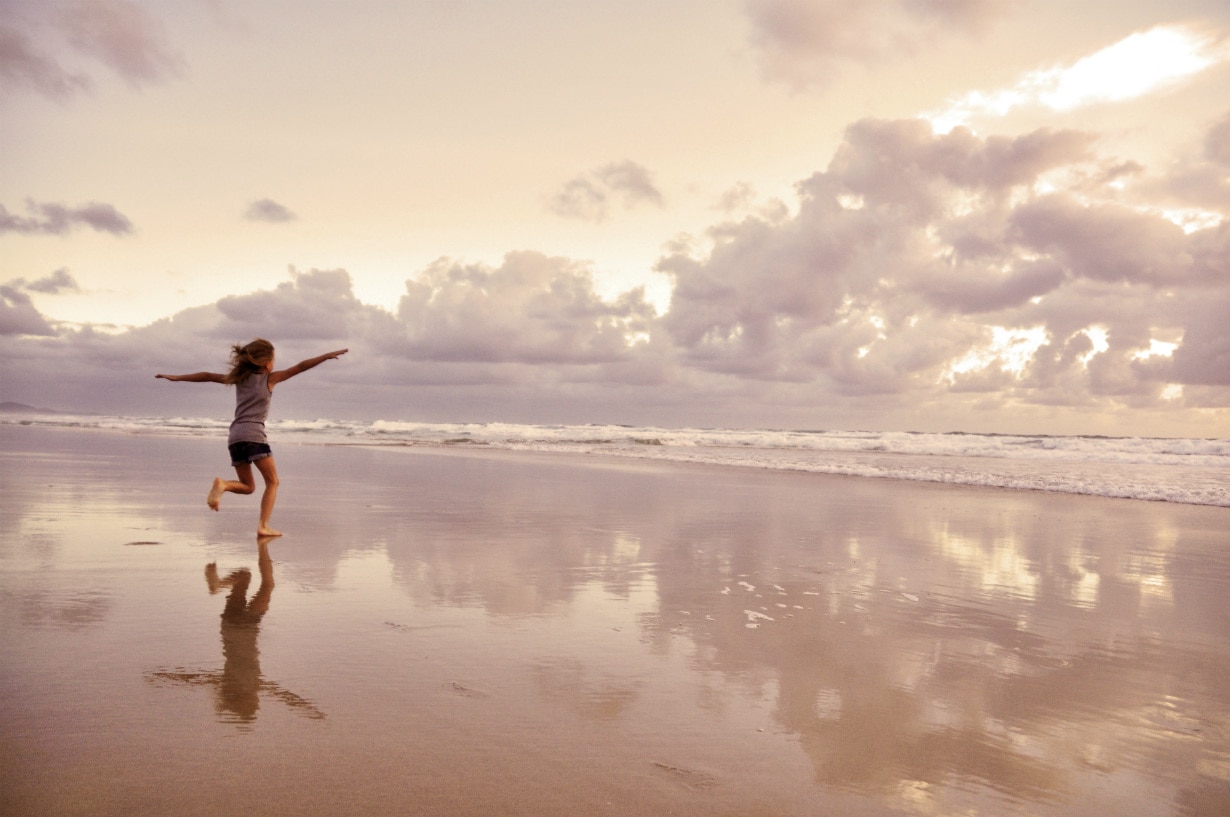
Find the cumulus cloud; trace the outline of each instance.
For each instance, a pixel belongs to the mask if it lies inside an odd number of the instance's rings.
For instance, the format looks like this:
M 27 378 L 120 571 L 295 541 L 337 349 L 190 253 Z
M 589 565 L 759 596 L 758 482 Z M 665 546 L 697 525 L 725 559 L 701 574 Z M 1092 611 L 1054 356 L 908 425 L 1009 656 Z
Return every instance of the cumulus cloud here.
M 393 345 L 400 353 L 419 359 L 483 363 L 568 364 L 611 363 L 628 360 L 638 341 L 648 341 L 654 329 L 655 311 L 638 288 L 611 302 L 597 296 L 590 273 L 575 262 L 531 252 L 510 253 L 498 268 L 440 260 L 409 282 L 397 310 L 401 333 Z
M 244 212 L 244 218 L 251 221 L 274 223 L 281 223 L 295 220 L 297 215 L 283 205 L 269 198 L 263 198 L 251 202 Z
M 27 216 L 23 217 L 9 212 L 4 206 L 0 204 L 0 235 L 7 233 L 65 235 L 77 226 L 85 226 L 97 231 L 120 235 L 133 233 L 133 226 L 129 219 L 109 204 L 93 202 L 73 207 L 58 203 L 40 203 L 28 200 L 26 204 Z
M 658 264 L 674 281 L 671 310 L 661 321 L 689 366 L 729 377 L 824 385 L 832 394 L 912 396 L 920 400 L 942 399 L 942 394 L 983 392 L 1022 402 L 1080 404 L 1109 400 L 1132 406 L 1163 405 L 1165 384 L 1222 386 L 1224 375 L 1213 374 L 1184 349 L 1197 350 L 1204 362 L 1224 359 L 1230 329 L 1208 317 L 1209 293 L 1224 292 L 1224 271 L 1230 263 L 1230 223 L 1189 233 L 1155 210 L 1132 207 L 1113 199 L 1091 200 L 1087 179 L 1101 169 L 1090 134 L 1045 129 L 1021 136 L 980 138 L 963 129 L 938 135 L 922 122 L 865 120 L 849 127 L 827 170 L 801 183 L 798 214 L 784 219 L 749 218 L 714 228 L 708 253 L 674 251 Z M 1147 360 L 1156 339 L 1182 336 L 1172 360 Z M 1055 188 L 1055 171 L 1073 180 L 1073 189 Z
M 628 210 L 644 204 L 663 206 L 664 197 L 653 181 L 651 173 L 643 166 L 631 161 L 609 163 L 589 174 L 569 180 L 551 199 L 548 205 L 551 212 L 564 217 L 599 222 L 608 217 L 613 203 L 618 203 Z
M 764 75 L 770 80 L 783 81 L 797 88 L 829 84 L 851 64 L 870 64 L 907 55 L 929 40 L 954 30 L 977 35 L 1019 3 L 1015 0 L 746 0 L 745 9 L 752 28 L 751 41 L 760 59 Z
M 33 304 L 29 295 L 10 285 L 0 285 L 0 335 L 23 335 L 52 336 L 56 332 Z
M 114 377 L 129 377 L 133 359 L 154 371 L 192 371 L 223 367 L 228 345 L 262 335 L 276 342 L 280 361 L 287 362 L 344 345 L 356 352 L 327 380 L 316 378 L 298 391 L 333 405 L 350 398 L 322 392 L 343 382 L 354 385 L 359 395 L 390 394 L 384 400 L 428 400 L 450 405 L 456 388 L 473 395 L 517 395 L 522 403 L 549 407 L 611 388 L 658 386 L 669 381 L 672 366 L 652 308 L 639 288 L 608 301 L 597 295 L 588 269 L 576 262 L 531 252 L 510 253 L 497 267 L 440 260 L 407 281 L 405 294 L 396 313 L 358 301 L 346 270 L 290 270 L 289 279 L 271 289 L 224 297 L 215 303 L 185 310 L 152 324 L 115 333 L 99 332 L 88 326 L 56 330 L 40 317 L 23 288 L 4 286 L 3 331 L 28 336 L 0 351 L 7 386 L 27 392 L 37 388 L 48 359 L 61 359 L 60 369 L 73 385 L 53 384 L 56 390 L 80 389 L 82 394 Z M 375 408 L 354 397 L 353 410 L 370 412 Z
M 222 319 L 209 331 L 213 336 L 223 338 L 266 332 L 290 339 L 338 340 L 353 335 L 366 308 L 354 297 L 350 275 L 344 270 L 317 270 L 301 273 L 291 268 L 291 280 L 278 285 L 274 290 L 226 297 L 217 302 L 216 308 Z
M 32 292 L 53 295 L 65 291 L 79 291 L 78 285 L 67 269 L 60 269 L 32 282 L 20 277 L 0 286 L 0 335 L 29 335 L 47 337 L 57 335 L 56 330 L 37 308 L 28 293 Z
M 356 354 L 302 388 L 321 408 L 370 415 L 454 418 L 466 406 L 469 418 L 630 422 L 771 423 L 847 424 L 881 411 L 906 420 L 926 408 L 937 418 L 980 409 L 1008 424 L 1015 410 L 1087 411 L 1092 415 L 1225 406 L 1230 400 L 1229 207 L 1216 224 L 1189 230 L 1143 200 L 1146 182 L 1165 183 L 1168 172 L 1101 155 L 1090 133 L 1045 129 L 1011 137 L 935 132 L 922 120 L 868 120 L 852 123 L 827 167 L 799 183 L 797 207 L 765 210 L 714 225 L 701 242 L 673 245 L 656 265 L 673 283 L 670 310 L 660 316 L 637 288 L 614 298 L 598 296 L 586 264 L 530 251 L 510 253 L 494 266 L 441 259 L 411 275 L 394 312 L 360 302 L 345 270 L 295 271 L 274 289 L 233 295 L 144 327 L 113 333 L 52 325 L 34 307 L 29 293 L 67 291 L 75 283 L 65 270 L 31 283 L 13 280 L 3 288 L 3 331 L 12 337 L 0 349 L 7 384 L 37 384 L 49 364 L 67 372 L 53 387 L 105 395 L 97 385 L 143 359 L 154 371 L 203 369 L 202 349 L 214 349 L 220 366 L 228 344 L 260 335 L 274 339 L 284 361 L 347 345 Z M 1193 161 L 1216 165 L 1223 125 L 1220 119 L 1193 142 Z
M 52 98 L 63 100 L 94 87 L 90 75 L 72 63 L 83 58 L 100 64 L 134 87 L 159 83 L 183 75 L 184 59 L 172 48 L 163 23 L 143 7 L 129 0 L 53 0 L 46 3 L 30 5 L 0 26 L 0 74 L 14 87 L 22 87 Z

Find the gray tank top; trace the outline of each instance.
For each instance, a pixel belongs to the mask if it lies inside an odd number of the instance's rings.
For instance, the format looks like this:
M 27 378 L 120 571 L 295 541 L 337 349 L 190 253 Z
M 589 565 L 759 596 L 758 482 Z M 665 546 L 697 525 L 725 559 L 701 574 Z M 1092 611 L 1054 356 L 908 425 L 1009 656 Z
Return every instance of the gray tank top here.
M 235 417 L 230 427 L 228 445 L 239 442 L 267 443 L 265 424 L 271 397 L 271 392 L 268 386 L 268 373 L 250 375 L 242 381 L 236 384 L 236 406 Z

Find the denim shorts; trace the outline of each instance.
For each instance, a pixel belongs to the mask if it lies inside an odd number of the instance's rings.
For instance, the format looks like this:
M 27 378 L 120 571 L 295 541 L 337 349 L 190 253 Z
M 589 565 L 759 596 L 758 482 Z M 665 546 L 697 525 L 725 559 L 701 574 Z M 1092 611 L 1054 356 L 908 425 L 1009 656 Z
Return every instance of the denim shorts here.
M 251 463 L 264 458 L 273 456 L 269 444 L 241 441 L 229 445 L 228 449 L 230 453 L 233 467 Z

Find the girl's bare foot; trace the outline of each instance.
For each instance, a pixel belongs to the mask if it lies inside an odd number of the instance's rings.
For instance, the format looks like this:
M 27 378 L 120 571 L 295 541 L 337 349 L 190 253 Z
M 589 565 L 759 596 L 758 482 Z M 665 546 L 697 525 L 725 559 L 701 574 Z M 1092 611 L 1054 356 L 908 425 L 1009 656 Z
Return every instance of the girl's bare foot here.
M 260 537 L 278 537 L 284 535 L 279 531 L 275 530 L 266 526 L 258 527 L 257 536 Z
M 219 511 L 220 499 L 225 491 L 226 484 L 224 480 L 220 478 L 215 478 L 207 499 L 207 504 L 213 511 Z

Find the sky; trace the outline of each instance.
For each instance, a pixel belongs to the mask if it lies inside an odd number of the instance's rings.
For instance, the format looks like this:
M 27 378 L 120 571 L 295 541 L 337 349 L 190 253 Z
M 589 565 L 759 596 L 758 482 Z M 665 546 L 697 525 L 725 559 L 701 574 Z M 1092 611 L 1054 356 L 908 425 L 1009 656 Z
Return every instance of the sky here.
M 345 346 L 350 354 L 279 388 L 274 416 L 450 422 L 509 422 L 1230 437 L 1230 5 L 1220 0 L 355 0 L 0 0 L 0 402 L 143 416 L 229 416 L 233 399 L 224 388 L 154 381 L 153 374 L 225 370 L 230 344 L 267 336 L 283 365 Z

